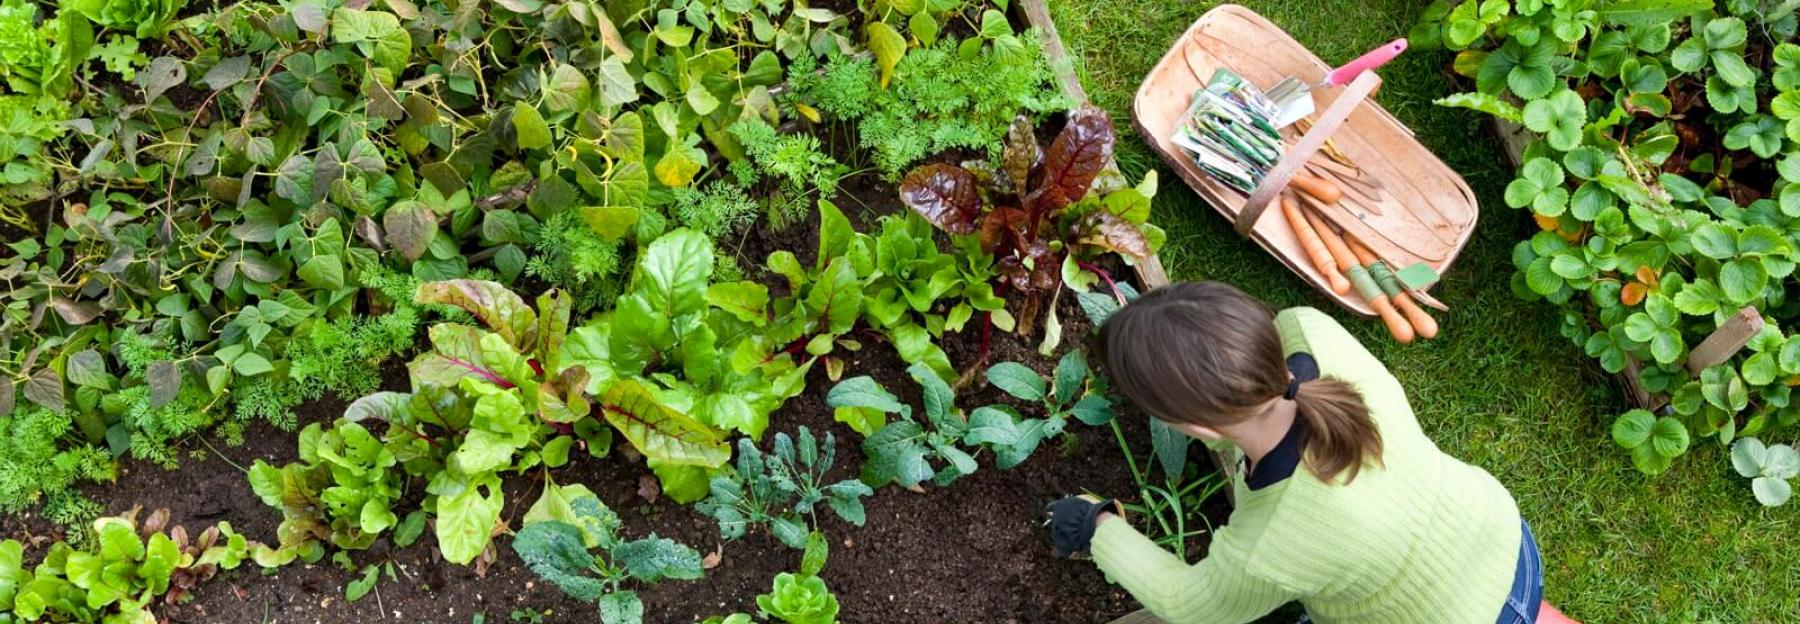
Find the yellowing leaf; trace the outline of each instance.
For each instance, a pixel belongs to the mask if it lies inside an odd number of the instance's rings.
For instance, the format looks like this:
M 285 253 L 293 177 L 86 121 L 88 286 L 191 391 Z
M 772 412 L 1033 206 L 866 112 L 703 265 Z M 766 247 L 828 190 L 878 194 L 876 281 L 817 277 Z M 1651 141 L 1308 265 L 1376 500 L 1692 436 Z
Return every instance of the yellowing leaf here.
M 869 49 L 874 55 L 881 70 L 881 83 L 884 88 L 888 85 L 896 66 L 905 55 L 907 48 L 906 40 L 892 25 L 878 21 L 868 24 L 865 28 Z

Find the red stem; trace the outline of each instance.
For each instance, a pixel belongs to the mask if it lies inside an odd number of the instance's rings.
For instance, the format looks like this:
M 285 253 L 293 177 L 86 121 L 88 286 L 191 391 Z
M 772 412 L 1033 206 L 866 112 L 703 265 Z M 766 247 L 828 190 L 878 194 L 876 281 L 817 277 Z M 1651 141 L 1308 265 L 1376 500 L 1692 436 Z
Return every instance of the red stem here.
M 505 389 L 510 389 L 516 387 L 516 385 L 502 377 L 490 371 L 483 369 L 465 361 L 453 357 L 443 356 L 447 360 L 472 372 Z
M 440 446 L 433 438 L 427 435 L 421 430 L 409 426 L 401 422 L 390 421 L 392 425 L 397 426 L 417 437 L 425 441 L 432 447 L 437 448 Z
M 1121 306 L 1125 305 L 1129 303 L 1113 278 L 1104 270 L 1090 263 L 1082 261 L 1077 261 L 1078 266 L 1083 269 L 1090 271 L 1096 274 L 1106 283 Z

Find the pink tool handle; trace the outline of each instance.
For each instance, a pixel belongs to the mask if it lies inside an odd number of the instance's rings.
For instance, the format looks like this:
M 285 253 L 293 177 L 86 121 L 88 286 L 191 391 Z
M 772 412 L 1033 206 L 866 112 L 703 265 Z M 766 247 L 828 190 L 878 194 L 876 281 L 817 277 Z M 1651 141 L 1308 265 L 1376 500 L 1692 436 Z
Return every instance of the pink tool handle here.
M 1332 86 L 1342 86 L 1347 84 L 1363 72 L 1375 69 L 1384 65 L 1396 57 L 1408 47 L 1408 41 L 1404 38 L 1400 38 L 1374 49 L 1327 74 L 1325 82 Z

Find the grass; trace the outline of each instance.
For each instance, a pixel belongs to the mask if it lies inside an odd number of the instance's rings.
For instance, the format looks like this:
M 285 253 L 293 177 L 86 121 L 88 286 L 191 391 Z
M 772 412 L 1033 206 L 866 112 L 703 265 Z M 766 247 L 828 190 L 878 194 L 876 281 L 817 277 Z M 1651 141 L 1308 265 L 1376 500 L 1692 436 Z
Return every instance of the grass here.
M 1528 218 L 1499 199 L 1512 171 L 1480 115 L 1433 106 L 1431 101 L 1455 90 L 1442 51 L 1411 51 L 1381 71 L 1385 82 L 1378 99 L 1475 188 L 1484 211 L 1475 236 L 1436 294 L 1453 309 L 1438 315 L 1445 332 L 1438 340 L 1401 347 L 1377 323 L 1342 312 L 1250 242 L 1237 237 L 1225 220 L 1190 192 L 1139 140 L 1121 141 L 1121 163 L 1134 176 L 1151 165 L 1164 170 L 1153 218 L 1171 233 L 1163 258 L 1172 280 L 1225 280 L 1277 306 L 1310 305 L 1336 313 L 1405 384 L 1425 428 L 1445 451 L 1488 470 L 1510 487 L 1545 552 L 1548 597 L 1574 618 L 1589 622 L 1788 622 L 1800 609 L 1800 560 L 1791 555 L 1800 544 L 1796 508 L 1764 509 L 1753 501 L 1746 481 L 1732 473 L 1725 451 L 1709 439 L 1660 477 L 1641 476 L 1610 438 L 1610 424 L 1624 403 L 1616 382 L 1558 333 L 1558 319 L 1551 305 L 1516 300 L 1508 287 L 1511 248 L 1527 231 Z M 1179 34 L 1217 1 L 1175 2 L 1164 0 L 1051 0 L 1052 13 L 1096 103 L 1114 111 L 1121 128 L 1128 128 L 1131 98 L 1139 82 Z M 1274 0 L 1245 2 L 1327 59 L 1345 60 L 1405 33 L 1426 3 L 1418 0 Z

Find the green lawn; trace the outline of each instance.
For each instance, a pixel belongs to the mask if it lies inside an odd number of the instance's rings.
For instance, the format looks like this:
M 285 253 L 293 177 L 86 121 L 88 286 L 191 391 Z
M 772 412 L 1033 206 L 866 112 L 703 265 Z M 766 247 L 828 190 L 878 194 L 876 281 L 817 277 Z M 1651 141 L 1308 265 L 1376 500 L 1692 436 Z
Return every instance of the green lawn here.
M 1226 280 L 1278 306 L 1311 305 L 1336 312 L 1405 383 L 1425 427 L 1447 452 L 1486 468 L 1510 486 L 1545 551 L 1548 597 L 1573 617 L 1589 622 L 1790 622 L 1800 610 L 1800 536 L 1795 507 L 1767 511 L 1756 504 L 1716 443 L 1703 443 L 1657 479 L 1638 474 L 1610 439 L 1609 426 L 1623 402 L 1616 383 L 1559 334 L 1551 306 L 1518 301 L 1510 294 L 1510 250 L 1526 231 L 1526 218 L 1499 200 L 1510 170 L 1488 126 L 1475 114 L 1430 104 L 1453 88 L 1442 51 L 1411 51 L 1384 70 L 1380 102 L 1416 131 L 1418 138 L 1465 177 L 1486 209 L 1475 237 L 1436 293 L 1453 311 L 1439 315 L 1445 333 L 1436 341 L 1404 346 L 1393 343 L 1378 324 L 1341 312 L 1252 244 L 1237 237 L 1220 217 L 1164 170 L 1153 218 L 1171 233 L 1163 257 L 1172 278 Z M 1121 128 L 1129 128 L 1130 100 L 1141 78 L 1182 31 L 1215 3 L 1160 0 L 1051 0 L 1052 12 L 1096 102 L 1114 112 Z M 1408 31 L 1424 0 L 1273 0 L 1246 2 L 1328 60 L 1346 60 Z M 1121 161 L 1133 177 L 1149 166 L 1164 167 L 1140 140 L 1121 142 Z

